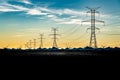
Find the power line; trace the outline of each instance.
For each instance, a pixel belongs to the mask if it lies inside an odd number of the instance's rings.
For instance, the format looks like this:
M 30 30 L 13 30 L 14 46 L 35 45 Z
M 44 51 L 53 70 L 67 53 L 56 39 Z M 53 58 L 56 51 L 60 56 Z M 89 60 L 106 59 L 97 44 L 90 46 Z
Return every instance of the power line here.
M 69 33 L 69 34 L 68 34 L 62 37 L 62 38 L 66 38 L 68 37 L 75 34 L 79 29 L 78 29 L 80 25 L 75 25 L 74 27 L 76 28 L 72 28 L 71 30 L 68 30 L 68 31 L 64 32 L 64 34 Z M 70 32 L 70 33 L 69 32 Z
M 79 25 L 74 25 L 76 26 L 73 26 L 67 30 L 61 33 L 61 34 L 65 34 L 75 29 L 74 27 L 77 27 Z
M 116 21 L 118 22 L 108 24 L 105 26 L 114 25 L 119 24 L 120 25 L 119 22 L 120 24 L 120 21 Z

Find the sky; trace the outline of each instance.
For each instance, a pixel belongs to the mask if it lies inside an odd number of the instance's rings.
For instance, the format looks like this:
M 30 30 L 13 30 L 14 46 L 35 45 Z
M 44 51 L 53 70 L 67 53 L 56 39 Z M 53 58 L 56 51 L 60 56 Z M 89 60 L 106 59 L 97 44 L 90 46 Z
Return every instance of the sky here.
M 53 41 L 52 37 L 53 38 L 54 37 L 49 34 L 53 34 L 52 28 L 56 28 L 58 29 L 57 33 L 60 34 L 57 41 L 58 47 L 62 48 L 69 47 L 84 47 L 89 45 L 90 37 L 90 30 L 86 31 L 88 27 L 89 29 L 90 27 L 90 23 L 82 23 L 82 21 L 86 20 L 90 20 L 90 14 L 85 13 L 90 10 L 85 7 L 95 8 L 100 7 L 97 11 L 101 12 L 99 13 L 101 14 L 96 14 L 96 19 L 99 20 L 105 21 L 105 26 L 101 23 L 96 23 L 96 27 L 101 29 L 99 30 L 101 31 L 96 30 L 96 34 L 98 47 L 108 46 L 115 47 L 115 46 L 120 47 L 120 7 L 120 0 L 0 0 L 0 48 L 6 48 L 4 47 L 13 48 L 18 48 L 20 47 L 25 48 L 25 44 L 31 40 L 36 39 L 37 41 L 37 46 L 35 47 L 39 47 L 40 42 L 39 37 L 40 34 L 44 34 L 44 38 L 45 38 L 43 41 L 46 48 L 52 47 Z

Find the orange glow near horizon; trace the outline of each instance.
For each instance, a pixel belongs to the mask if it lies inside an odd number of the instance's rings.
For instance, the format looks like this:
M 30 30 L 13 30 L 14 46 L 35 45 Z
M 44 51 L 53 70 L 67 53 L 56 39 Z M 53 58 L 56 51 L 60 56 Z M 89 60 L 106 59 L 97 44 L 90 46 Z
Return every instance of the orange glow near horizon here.
M 0 48 L 6 48 L 4 47 L 13 48 L 18 48 L 22 47 L 20 48 L 25 48 L 25 43 L 31 39 L 29 37 L 17 36 L 17 38 L 15 37 L 10 37 L 12 38 L 8 37 L 4 37 L 3 35 L 2 39 L 3 38 L 2 40 L 4 41 L 0 42 Z M 72 37 L 70 36 L 71 39 L 65 39 L 65 38 L 63 39 L 59 37 L 58 41 L 57 42 L 59 48 L 65 48 L 67 47 L 76 48 L 89 46 L 89 40 L 90 34 L 89 37 L 87 33 L 87 38 L 81 38 L 83 39 L 78 38 L 80 39 L 74 41 L 74 36 Z M 97 34 L 97 41 L 98 47 L 104 47 L 102 46 L 106 47 L 110 47 L 108 46 L 113 47 L 120 47 L 120 44 L 118 43 L 120 39 L 120 38 L 117 37 L 119 36 L 107 36 L 99 34 L 98 36 Z M 53 43 L 53 40 L 51 38 L 53 37 L 49 37 L 43 40 L 43 44 L 45 48 L 51 48 Z M 38 48 L 40 43 L 39 41 L 41 40 L 37 39 L 36 48 Z M 36 36 L 34 37 L 40 37 L 38 36 L 40 35 Z M 32 46 L 33 48 L 33 44 L 32 42 Z M 33 41 L 32 38 L 31 40 Z

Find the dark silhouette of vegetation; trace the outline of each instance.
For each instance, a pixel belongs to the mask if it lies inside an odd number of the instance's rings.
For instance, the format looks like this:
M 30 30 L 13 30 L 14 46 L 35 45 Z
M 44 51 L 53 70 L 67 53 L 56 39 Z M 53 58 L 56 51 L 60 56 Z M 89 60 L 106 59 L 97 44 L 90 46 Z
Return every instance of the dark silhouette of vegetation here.
M 109 47 L 103 48 L 93 48 L 89 47 L 81 48 L 63 48 L 59 49 L 54 47 L 52 48 L 45 48 L 31 49 L 19 49 L 21 48 L 17 49 L 13 49 L 15 48 L 10 49 L 8 48 L 0 49 L 0 55 L 19 55 L 17 56 L 22 55 L 58 55 L 58 54 L 62 55 L 60 54 L 65 55 L 79 55 L 82 56 L 80 55 L 84 56 L 82 55 L 89 56 L 95 56 L 93 55 L 98 56 L 105 56 L 105 55 L 109 56 L 113 55 L 111 56 L 119 56 L 120 54 L 120 48 L 117 47 L 113 48 Z
M 57 63 L 55 64 L 61 63 L 70 64 L 74 62 L 75 63 L 81 64 L 79 63 L 84 62 L 86 63 L 87 61 L 88 63 L 91 62 L 95 62 L 99 63 L 100 62 L 107 63 L 112 61 L 113 62 L 119 61 L 120 57 L 120 48 L 117 47 L 113 48 L 109 47 L 105 48 L 96 48 L 86 47 L 84 48 L 67 48 L 63 49 L 62 47 L 62 49 L 54 48 L 47 48 L 31 49 L 10 49 L 8 48 L 0 49 L 0 64 L 6 64 L 4 63 L 11 64 L 34 64 L 38 63 L 36 64 L 42 64 L 40 65 L 48 63 L 50 64 Z

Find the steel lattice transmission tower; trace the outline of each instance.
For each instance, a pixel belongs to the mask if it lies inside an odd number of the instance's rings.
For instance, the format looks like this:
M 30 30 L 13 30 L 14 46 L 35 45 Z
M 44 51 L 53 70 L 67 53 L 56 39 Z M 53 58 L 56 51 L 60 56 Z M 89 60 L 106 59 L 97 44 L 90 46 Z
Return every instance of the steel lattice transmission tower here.
M 58 29 L 56 28 L 52 28 L 53 34 L 49 34 L 52 35 L 53 35 L 53 48 L 58 48 L 57 41 L 58 38 L 56 37 L 60 34 L 57 34 Z
M 34 47 L 35 50 L 36 48 L 36 39 L 33 39 Z
M 28 43 L 29 42 L 26 42 L 25 47 L 25 49 L 29 48 Z
M 27 48 L 27 44 L 23 44 L 25 45 L 25 50 Z
M 41 34 L 40 33 L 40 37 L 39 40 L 40 38 L 40 43 L 39 48 L 43 48 L 43 39 L 46 39 L 42 37 L 45 35 Z
M 96 27 L 96 22 L 104 23 L 104 21 L 97 20 L 95 19 L 96 13 L 100 14 L 99 13 L 97 10 L 101 7 L 93 8 L 85 7 L 90 10 L 86 13 L 90 13 L 91 15 L 91 20 L 81 21 L 84 22 L 91 22 L 91 27 L 86 30 L 90 30 L 89 29 L 91 30 L 91 34 L 89 46 L 93 48 L 97 48 L 97 44 L 96 35 L 96 30 L 100 30 L 100 29 Z
M 33 41 L 29 40 L 29 49 L 33 48 L 30 46 L 32 46 L 32 42 Z

